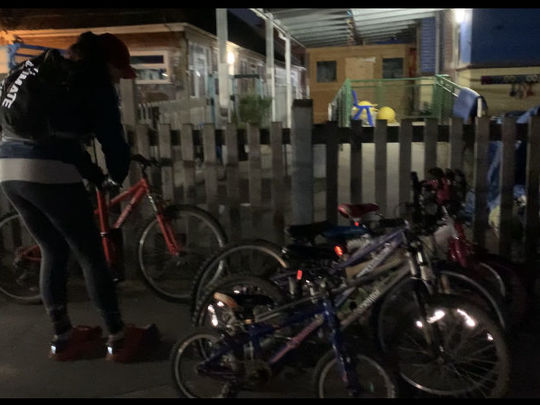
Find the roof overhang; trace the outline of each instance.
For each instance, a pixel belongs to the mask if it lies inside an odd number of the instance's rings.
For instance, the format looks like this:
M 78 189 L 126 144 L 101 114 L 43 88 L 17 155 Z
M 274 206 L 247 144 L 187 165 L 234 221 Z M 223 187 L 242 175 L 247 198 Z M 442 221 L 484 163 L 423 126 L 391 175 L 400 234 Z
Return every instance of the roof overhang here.
M 397 8 L 393 9 L 373 8 L 333 8 L 329 9 L 317 8 L 260 8 L 251 10 L 261 17 L 272 20 L 276 29 L 289 36 L 304 47 L 363 45 L 389 41 L 412 42 L 415 38 L 415 31 L 419 21 L 425 18 L 434 17 L 445 8 Z

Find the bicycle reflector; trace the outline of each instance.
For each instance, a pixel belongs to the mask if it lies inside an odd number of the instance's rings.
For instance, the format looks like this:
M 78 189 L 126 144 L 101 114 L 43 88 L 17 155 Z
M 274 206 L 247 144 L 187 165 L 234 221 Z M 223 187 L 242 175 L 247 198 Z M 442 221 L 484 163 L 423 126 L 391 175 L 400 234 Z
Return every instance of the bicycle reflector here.
M 334 251 L 338 257 L 339 257 L 343 256 L 344 252 L 343 248 L 341 246 L 337 245 L 334 247 Z
M 303 275 L 303 273 L 301 269 L 299 269 L 297 270 L 297 274 L 296 276 L 297 280 L 301 280 Z

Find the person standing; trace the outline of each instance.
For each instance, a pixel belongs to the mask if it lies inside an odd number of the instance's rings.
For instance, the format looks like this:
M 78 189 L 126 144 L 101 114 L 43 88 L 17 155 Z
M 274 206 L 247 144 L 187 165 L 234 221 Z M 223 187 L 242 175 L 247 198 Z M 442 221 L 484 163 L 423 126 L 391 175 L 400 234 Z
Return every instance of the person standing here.
M 106 178 L 99 166 L 93 163 L 82 142 L 82 133 L 91 133 L 101 144 L 109 176 L 115 182 L 121 185 L 129 172 L 130 152 L 121 123 L 118 98 L 114 85 L 122 78 L 135 78 L 135 73 L 129 64 L 129 52 L 125 44 L 113 34 L 98 35 L 87 31 L 69 48 L 67 58 L 48 50 L 42 56 L 44 61 L 39 69 L 30 70 L 15 81 L 16 88 L 2 86 L 0 113 L 2 130 L 2 141 L 0 145 L 0 186 L 41 249 L 40 288 L 43 303 L 52 323 L 54 334 L 50 347 L 49 357 L 56 360 L 74 360 L 94 355 L 96 351 L 107 351 L 106 359 L 122 362 L 134 361 L 154 346 L 160 339 L 155 323 L 141 329 L 124 323 L 120 312 L 115 284 L 104 254 L 100 234 L 95 221 L 92 204 L 83 182 L 83 177 L 99 187 Z M 76 102 L 59 103 L 63 108 L 51 108 L 47 117 L 47 131 L 23 122 L 19 128 L 7 116 L 9 108 L 18 103 L 29 102 L 43 95 L 32 94 L 24 100 L 21 82 L 34 72 L 44 76 L 48 71 L 54 78 L 55 64 L 47 62 L 53 61 L 68 73 L 63 85 L 67 83 L 68 93 Z M 81 266 L 89 295 L 104 321 L 108 334 L 106 344 L 102 336 L 102 327 L 73 326 L 68 313 L 66 292 L 68 276 L 67 266 L 70 250 Z M 19 100 L 13 96 L 6 101 L 7 94 L 20 91 Z

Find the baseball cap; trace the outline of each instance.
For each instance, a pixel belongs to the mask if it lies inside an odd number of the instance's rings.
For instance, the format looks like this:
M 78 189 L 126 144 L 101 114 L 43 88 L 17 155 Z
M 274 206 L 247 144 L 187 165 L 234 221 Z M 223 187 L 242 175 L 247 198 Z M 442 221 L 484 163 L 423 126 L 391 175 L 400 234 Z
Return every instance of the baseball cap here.
M 128 49 L 124 42 L 114 35 L 109 33 L 105 33 L 98 36 L 98 40 L 101 46 L 104 51 L 107 62 L 118 68 L 121 72 L 122 78 L 128 79 L 132 79 L 136 77 L 136 72 L 130 65 L 130 54 Z

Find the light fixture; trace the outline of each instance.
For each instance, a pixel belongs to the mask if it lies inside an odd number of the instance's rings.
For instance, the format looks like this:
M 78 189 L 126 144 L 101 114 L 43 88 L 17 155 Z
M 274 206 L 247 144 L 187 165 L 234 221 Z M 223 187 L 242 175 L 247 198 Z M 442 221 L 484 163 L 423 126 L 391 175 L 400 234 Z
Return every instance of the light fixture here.
M 461 24 L 465 19 L 465 9 L 453 9 L 454 13 L 454 19 L 457 24 Z
M 233 65 L 235 61 L 235 56 L 233 52 L 232 51 L 228 51 L 227 56 L 227 63 Z

